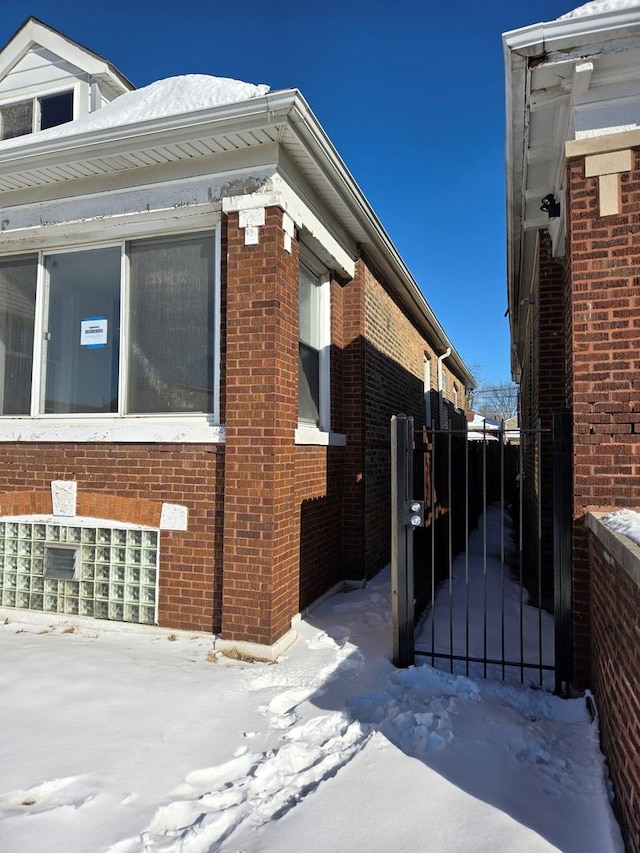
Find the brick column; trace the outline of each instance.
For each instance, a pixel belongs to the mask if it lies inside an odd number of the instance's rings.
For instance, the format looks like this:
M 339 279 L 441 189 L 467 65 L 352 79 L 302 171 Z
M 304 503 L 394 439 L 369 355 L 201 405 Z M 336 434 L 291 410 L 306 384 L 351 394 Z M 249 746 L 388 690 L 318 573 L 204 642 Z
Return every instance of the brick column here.
M 257 227 L 257 244 L 251 244 L 256 235 L 247 236 L 235 212 L 227 216 L 226 358 L 225 405 L 226 436 L 224 502 L 224 554 L 222 608 L 222 637 L 271 644 L 289 629 L 291 617 L 298 611 L 299 563 L 299 522 L 294 487 L 295 455 L 294 431 L 297 425 L 298 371 L 298 243 L 293 239 L 291 252 L 286 252 L 281 209 L 273 207 L 265 210 L 265 224 Z
M 567 310 L 569 390 L 573 419 L 574 465 L 574 515 L 575 519 L 573 575 L 574 589 L 574 637 L 576 649 L 576 673 L 578 682 L 588 680 L 590 645 L 590 583 L 586 535 L 581 519 L 587 507 L 637 507 L 640 501 L 640 301 L 637 290 L 640 279 L 640 243 L 638 236 L 640 201 L 640 165 L 637 152 L 627 152 L 630 170 L 601 177 L 609 162 L 584 155 L 568 161 L 567 223 L 570 259 Z M 612 186 L 619 196 L 612 198 Z

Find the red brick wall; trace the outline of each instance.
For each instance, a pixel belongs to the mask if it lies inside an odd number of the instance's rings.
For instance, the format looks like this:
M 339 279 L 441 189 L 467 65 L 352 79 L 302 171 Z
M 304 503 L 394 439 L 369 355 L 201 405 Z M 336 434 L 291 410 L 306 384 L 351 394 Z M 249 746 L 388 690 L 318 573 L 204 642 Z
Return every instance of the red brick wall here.
M 224 501 L 224 564 L 222 636 L 227 639 L 272 643 L 288 629 L 299 602 L 299 515 L 296 509 L 294 432 L 297 425 L 298 345 L 298 244 L 294 240 L 292 253 L 285 252 L 281 209 L 267 208 L 265 225 L 259 229 L 259 245 L 245 246 L 244 230 L 238 227 L 238 214 L 227 216 L 226 377 L 226 431 Z
M 4 515 L 16 512 L 51 513 L 51 480 L 76 480 L 78 490 L 78 513 L 132 523 L 158 525 L 161 502 L 182 504 L 189 508 L 188 531 L 162 531 L 160 535 L 159 620 L 161 625 L 184 629 L 210 631 L 219 629 L 220 619 L 220 584 L 222 528 L 222 491 L 224 447 L 216 445 L 152 445 L 56 443 L 0 443 L 0 510 Z
M 343 520 L 342 503 L 344 487 L 344 459 L 346 448 L 338 447 L 299 446 L 296 450 L 297 507 L 300 520 L 300 573 L 299 608 L 302 609 L 310 604 L 324 592 L 345 577 L 350 577 L 348 567 L 343 565 Z
M 361 259 L 358 263 L 358 271 L 364 281 L 365 316 L 364 375 L 365 396 L 364 411 L 366 446 L 364 474 L 365 490 L 365 573 L 370 576 L 389 562 L 391 537 L 390 524 L 390 422 L 393 415 L 403 413 L 414 417 L 416 430 L 424 425 L 425 413 L 424 390 L 424 356 L 431 358 L 431 384 L 437 388 L 437 357 L 443 350 L 437 351 L 417 329 L 393 296 L 390 288 L 384 286 L 384 278 L 374 265 Z M 458 389 L 458 406 L 465 409 L 465 383 L 453 374 L 448 361 L 443 360 L 444 397 L 450 400 L 454 398 L 454 383 Z M 437 414 L 437 393 L 432 404 L 433 416 Z M 461 415 L 458 427 L 466 428 L 466 419 Z
M 344 460 L 343 524 L 346 531 L 343 544 L 343 557 L 347 577 L 362 578 L 366 577 L 365 558 L 365 390 L 363 381 L 365 357 L 365 323 L 364 319 L 365 299 L 364 264 L 360 261 L 356 265 L 354 278 L 345 285 L 342 292 L 342 400 L 342 426 L 347 442 Z
M 331 347 L 331 430 L 347 435 L 346 447 L 296 446 L 298 371 L 298 295 L 299 243 L 294 239 L 291 253 L 285 251 L 281 209 L 269 208 L 256 245 L 247 245 L 236 213 L 222 220 L 221 419 L 227 429 L 225 445 L 99 444 L 2 444 L 0 493 L 31 492 L 28 502 L 46 501 L 51 479 L 76 479 L 80 493 L 79 504 L 93 514 L 141 523 L 143 517 L 157 519 L 162 502 L 185 504 L 190 512 L 187 532 L 161 532 L 160 621 L 164 626 L 220 632 L 225 639 L 272 643 L 290 628 L 290 618 L 342 578 L 365 578 L 389 560 L 389 424 L 391 415 L 403 410 L 415 416 L 418 427 L 423 421 L 423 354 L 431 354 L 435 382 L 436 356 L 386 289 L 379 275 L 361 258 L 352 281 L 331 281 L 332 338 Z M 450 393 L 456 378 L 449 374 L 446 385 Z M 465 404 L 461 381 L 460 404 Z
M 640 224 L 640 168 L 638 153 L 634 152 L 634 167 L 631 173 L 621 175 L 621 211 L 619 215 L 600 217 L 598 202 L 598 178 L 584 178 L 584 157 L 568 163 L 568 202 L 567 217 L 569 269 L 569 285 L 567 299 L 567 327 L 569 347 L 567 357 L 569 403 L 573 409 L 574 475 L 574 515 L 577 520 L 574 536 L 574 624 L 577 682 L 588 681 L 589 637 L 589 567 L 584 529 L 579 520 L 588 506 L 627 506 L 636 498 L 640 484 L 640 355 L 640 296 L 637 291 L 640 278 L 640 241 L 636 238 Z
M 629 836 L 632 850 L 640 850 L 640 588 L 616 562 L 596 537 L 589 533 L 589 557 L 592 576 L 591 618 L 592 622 L 592 670 L 594 691 L 600 714 L 601 736 L 615 790 L 615 805 Z

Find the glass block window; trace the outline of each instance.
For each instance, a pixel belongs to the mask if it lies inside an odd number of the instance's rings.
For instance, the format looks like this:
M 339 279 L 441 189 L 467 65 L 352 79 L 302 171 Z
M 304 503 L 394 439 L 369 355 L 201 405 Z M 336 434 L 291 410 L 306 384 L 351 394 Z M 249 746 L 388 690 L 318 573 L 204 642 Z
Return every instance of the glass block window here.
M 159 542 L 158 530 L 148 529 L 65 524 L 37 521 L 0 519 L 0 602 L 3 606 L 145 624 L 155 624 L 157 620 L 157 581 Z

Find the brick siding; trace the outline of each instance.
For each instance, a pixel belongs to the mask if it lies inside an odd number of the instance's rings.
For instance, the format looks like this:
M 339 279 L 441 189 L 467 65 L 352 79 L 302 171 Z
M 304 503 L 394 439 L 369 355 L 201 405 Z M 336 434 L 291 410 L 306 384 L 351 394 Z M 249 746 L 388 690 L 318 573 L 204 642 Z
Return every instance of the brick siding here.
M 640 279 L 640 173 L 639 153 L 634 151 L 634 166 L 631 173 L 621 175 L 621 211 L 619 215 L 600 217 L 598 200 L 598 178 L 584 178 L 584 157 L 568 163 L 569 204 L 567 212 L 568 254 L 570 261 L 566 319 L 569 345 L 567 356 L 569 402 L 573 411 L 574 515 L 577 520 L 574 532 L 574 621 L 577 681 L 588 682 L 589 640 L 589 568 L 584 529 L 579 520 L 589 506 L 628 506 L 635 501 L 640 485 L 640 354 L 640 297 L 637 292 Z
M 161 532 L 159 575 L 159 619 L 161 626 L 219 632 L 224 639 L 272 644 L 288 630 L 293 616 L 341 579 L 365 579 L 384 566 L 390 558 L 390 416 L 403 411 L 415 416 L 417 428 L 424 422 L 423 357 L 430 355 L 435 389 L 437 355 L 413 325 L 372 264 L 360 257 L 353 280 L 331 280 L 331 429 L 346 436 L 346 446 L 295 446 L 295 431 L 298 424 L 298 302 L 299 242 L 294 238 L 291 252 L 286 252 L 281 209 L 268 207 L 257 245 L 247 245 L 236 212 L 223 217 L 221 225 L 221 420 L 227 432 L 224 445 L 37 443 L 1 444 L 0 504 L 5 512 L 49 512 L 51 479 L 75 480 L 78 485 L 78 512 L 104 518 L 157 526 L 163 501 L 188 506 L 189 530 Z M 457 385 L 459 405 L 464 406 L 464 383 L 445 368 L 445 395 L 451 398 Z
M 79 514 L 119 521 L 158 526 L 161 502 L 183 504 L 189 509 L 188 531 L 162 531 L 160 539 L 159 624 L 176 628 L 207 631 L 218 630 L 221 616 L 222 514 L 222 492 L 224 449 L 217 445 L 116 445 L 77 443 L 0 443 L 0 510 L 2 514 L 25 513 L 51 513 L 51 480 L 73 480 L 77 481 Z
M 365 570 L 368 577 L 388 562 L 390 553 L 390 421 L 393 414 L 404 413 L 413 417 L 416 429 L 422 429 L 425 420 L 424 383 L 424 356 L 431 360 L 431 386 L 437 388 L 437 357 L 441 353 L 434 350 L 416 328 L 393 296 L 393 291 L 384 285 L 384 280 L 373 264 L 366 264 L 363 271 L 365 308 L 364 384 L 366 389 L 365 412 L 366 446 L 364 470 L 366 487 L 365 532 Z M 444 395 L 448 400 L 454 399 L 454 383 L 458 390 L 458 404 L 463 410 L 466 404 L 465 384 L 447 368 L 443 363 Z M 433 394 L 432 411 L 437 412 L 437 394 Z M 461 416 L 459 426 L 466 427 L 466 420 Z M 447 414 L 453 409 L 447 405 Z
M 592 666 L 593 684 L 600 715 L 602 744 L 607 757 L 615 791 L 614 806 L 628 835 L 629 849 L 640 852 L 640 588 L 605 549 L 598 539 L 589 533 L 589 556 L 592 586 L 591 616 L 592 622 Z

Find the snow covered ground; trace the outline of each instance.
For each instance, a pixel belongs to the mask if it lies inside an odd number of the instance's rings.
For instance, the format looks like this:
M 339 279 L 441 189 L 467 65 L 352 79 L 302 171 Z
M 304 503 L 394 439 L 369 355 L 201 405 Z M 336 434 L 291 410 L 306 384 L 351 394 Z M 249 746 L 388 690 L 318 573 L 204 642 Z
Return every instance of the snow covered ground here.
M 143 851 L 174 853 L 325 853 L 333 849 L 346 853 L 508 851 L 623 852 L 623 844 L 609 803 L 605 764 L 598 746 L 597 723 L 592 723 L 583 699 L 564 701 L 539 690 L 452 675 L 423 666 L 397 671 L 389 661 L 391 641 L 388 573 L 381 573 L 366 589 L 342 593 L 328 600 L 299 625 L 299 640 L 277 664 L 248 663 L 215 656 L 209 638 L 161 631 L 109 631 L 98 622 L 72 629 L 41 615 L 3 610 L 0 619 L 0 844 L 3 853 L 128 853 Z

